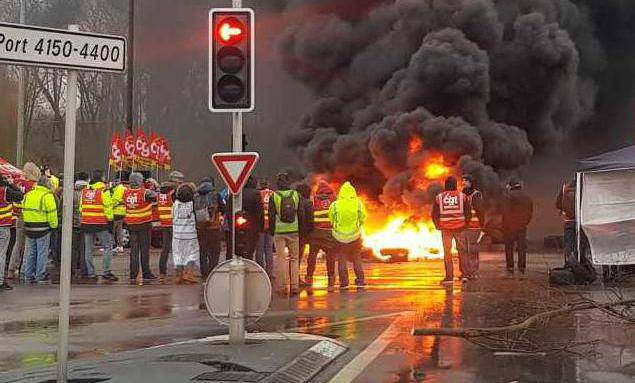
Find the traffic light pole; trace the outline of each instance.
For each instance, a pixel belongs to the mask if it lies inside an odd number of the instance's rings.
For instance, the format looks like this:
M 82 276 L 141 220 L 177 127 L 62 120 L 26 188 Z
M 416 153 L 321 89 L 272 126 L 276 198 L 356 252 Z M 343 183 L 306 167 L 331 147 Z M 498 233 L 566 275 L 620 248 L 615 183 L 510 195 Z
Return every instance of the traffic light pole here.
M 231 232 L 232 240 L 231 253 L 233 257 L 231 264 L 230 279 L 230 311 L 229 340 L 230 344 L 235 345 L 240 345 L 244 343 L 245 335 L 245 278 L 246 266 L 240 255 L 236 254 L 236 213 L 242 209 L 242 192 L 232 196 L 232 219 L 231 217 L 232 228 Z M 233 152 L 242 152 L 242 112 L 232 112 L 232 119 L 233 143 Z

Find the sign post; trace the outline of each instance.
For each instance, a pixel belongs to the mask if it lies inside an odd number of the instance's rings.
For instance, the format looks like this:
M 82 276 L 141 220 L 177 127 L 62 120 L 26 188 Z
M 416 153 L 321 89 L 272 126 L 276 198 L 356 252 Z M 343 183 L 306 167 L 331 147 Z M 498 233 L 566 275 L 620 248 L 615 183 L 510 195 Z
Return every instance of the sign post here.
M 63 207 L 63 219 L 61 253 L 60 296 L 58 329 L 59 335 L 57 360 L 58 364 L 58 382 L 66 383 L 68 379 L 68 345 L 71 272 L 72 232 L 73 204 L 68 202 L 73 200 L 74 187 L 73 183 L 74 179 L 76 130 L 77 96 L 77 71 L 71 69 L 68 73 L 67 83 L 65 140 L 64 149 L 64 169 L 63 190 L 63 200 L 67 201 Z M 75 25 L 70 25 L 69 30 L 78 31 L 79 27 Z
M 212 161 L 226 183 L 232 195 L 232 228 L 231 232 L 232 238 L 231 254 L 234 256 L 228 266 L 229 274 L 230 300 L 229 305 L 229 339 L 231 344 L 244 344 L 245 331 L 246 305 L 245 288 L 246 284 L 245 279 L 247 265 L 240 255 L 236 254 L 236 236 L 235 221 L 236 213 L 242 209 L 242 189 L 254 168 L 259 158 L 258 153 L 251 152 L 247 153 L 241 153 L 242 143 L 241 127 L 236 128 L 237 122 L 242 120 L 240 113 L 235 112 L 239 117 L 234 119 L 234 153 L 217 153 L 212 156 Z
M 119 73 L 125 71 L 126 53 L 126 38 L 118 36 L 80 32 L 78 25 L 70 25 L 67 30 L 8 23 L 0 23 L 0 63 L 64 69 L 68 69 L 68 77 L 66 83 L 66 108 L 64 160 L 63 200 L 69 202 L 64 204 L 62 220 L 62 234 L 60 288 L 58 332 L 57 372 L 58 382 L 64 383 L 68 382 L 68 349 L 70 292 L 73 204 L 73 197 L 75 165 L 76 120 L 78 91 L 77 86 L 77 70 L 114 72 Z M 21 153 L 18 147 L 18 158 Z

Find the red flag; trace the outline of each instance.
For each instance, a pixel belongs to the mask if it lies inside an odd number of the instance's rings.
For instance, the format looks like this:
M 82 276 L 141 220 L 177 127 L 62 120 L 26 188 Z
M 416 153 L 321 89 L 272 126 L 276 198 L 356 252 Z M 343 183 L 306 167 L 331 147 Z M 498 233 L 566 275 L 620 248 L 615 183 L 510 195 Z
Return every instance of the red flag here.
M 124 161 L 124 151 L 122 142 L 120 138 L 117 133 L 113 133 L 111 141 L 111 145 L 109 158 L 109 162 L 110 166 L 114 167 L 119 170 L 123 167 Z
M 135 154 L 135 140 L 134 136 L 131 131 L 127 130 L 126 133 L 124 143 L 124 149 L 125 159 L 126 165 L 131 166 L 133 165 Z
M 146 167 L 151 167 L 152 165 L 150 157 L 150 148 L 146 137 L 141 128 L 138 128 L 135 140 L 135 161 L 139 166 Z
M 158 136 L 153 132 L 151 137 L 150 144 L 150 156 L 155 166 L 159 166 L 161 162 L 159 161 L 161 160 L 160 155 L 160 148 L 162 137 Z
M 168 140 L 163 137 L 161 137 L 161 142 L 159 147 L 160 149 L 160 163 L 166 171 L 167 170 L 171 169 L 171 155 Z

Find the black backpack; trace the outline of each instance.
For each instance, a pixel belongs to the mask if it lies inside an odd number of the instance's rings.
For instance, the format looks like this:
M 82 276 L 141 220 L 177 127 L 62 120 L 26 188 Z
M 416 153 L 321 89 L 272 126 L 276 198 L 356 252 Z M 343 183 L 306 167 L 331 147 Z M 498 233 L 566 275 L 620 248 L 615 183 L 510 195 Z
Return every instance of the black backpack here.
M 281 199 L 280 206 L 279 216 L 279 220 L 284 223 L 293 223 L 296 221 L 297 213 L 297 208 L 296 203 L 294 199 L 295 191 L 292 191 L 284 194 L 281 192 L 276 192 Z

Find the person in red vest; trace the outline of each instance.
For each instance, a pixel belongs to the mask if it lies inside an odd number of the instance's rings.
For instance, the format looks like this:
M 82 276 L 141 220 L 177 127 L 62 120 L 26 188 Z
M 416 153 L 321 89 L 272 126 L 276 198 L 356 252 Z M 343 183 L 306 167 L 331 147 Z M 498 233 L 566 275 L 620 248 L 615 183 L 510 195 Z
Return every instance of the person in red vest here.
M 313 230 L 310 235 L 309 242 L 310 246 L 307 261 L 307 265 L 305 282 L 308 286 L 312 286 L 314 273 L 316 264 L 317 254 L 321 250 L 325 253 L 326 258 L 328 281 L 328 286 L 327 290 L 331 292 L 335 290 L 335 264 L 336 260 L 332 251 L 336 244 L 332 235 L 332 225 L 329 218 L 329 209 L 331 205 L 337 198 L 333 189 L 326 181 L 320 179 L 313 198 Z
M 467 259 L 466 266 L 468 266 L 465 277 L 470 280 L 478 279 L 479 263 L 479 238 L 485 223 L 483 205 L 483 197 L 481 192 L 475 187 L 473 177 L 469 174 L 464 174 L 462 178 L 463 187 L 462 191 L 468 200 L 471 210 L 471 218 L 467 225 L 467 229 L 465 233 L 467 249 L 466 250 Z
M 465 231 L 467 224 L 471 219 L 471 209 L 468 198 L 461 192 L 457 191 L 457 179 L 451 175 L 445 181 L 445 190 L 437 195 L 433 204 L 432 213 L 432 219 L 437 230 L 441 231 L 442 235 L 445 269 L 445 277 L 441 282 L 442 285 L 452 285 L 454 274 L 452 255 L 452 241 L 454 240 L 459 255 L 460 265 L 460 270 L 465 278 L 467 269 L 466 244 Z
M 5 281 L 5 259 L 9 246 L 11 238 L 11 228 L 14 224 L 13 219 L 13 204 L 22 201 L 23 197 L 22 191 L 16 186 L 11 183 L 0 174 L 0 291 L 12 290 L 12 287 Z
M 79 205 L 81 231 L 83 232 L 84 242 L 84 257 L 86 272 L 86 278 L 90 280 L 96 281 L 97 277 L 95 271 L 93 257 L 95 238 L 96 236 L 103 247 L 103 267 L 102 278 L 107 281 L 114 282 L 119 279 L 111 272 L 112 246 L 112 237 L 109 231 L 109 228 L 113 220 L 113 215 L 111 197 L 110 193 L 106 188 L 102 170 L 96 170 L 92 173 L 90 185 L 82 190 Z
M 124 201 L 126 208 L 125 224 L 127 225 L 130 235 L 130 284 L 136 284 L 136 278 L 139 272 L 140 261 L 143 274 L 143 279 L 146 281 L 156 280 L 156 276 L 151 271 L 149 262 L 150 240 L 150 232 L 153 218 L 152 205 L 157 199 L 157 194 L 153 191 L 145 188 L 144 183 L 143 174 L 134 171 L 129 178 L 130 186 L 124 193 Z
M 256 260 L 266 271 L 271 278 L 273 275 L 273 237 L 270 232 L 270 227 L 269 206 L 271 198 L 274 192 L 270 187 L 269 182 L 265 179 L 261 179 L 259 185 L 260 196 L 263 212 L 263 231 L 259 235 L 256 251 Z
M 173 223 L 172 216 L 172 209 L 174 198 L 174 191 L 177 186 L 174 182 L 165 182 L 161 185 L 160 192 L 157 197 L 157 209 L 159 225 L 162 232 L 162 247 L 159 265 L 159 273 L 160 271 L 159 282 L 161 283 L 165 282 L 167 275 L 167 269 L 168 259 L 172 249 L 172 227 Z

